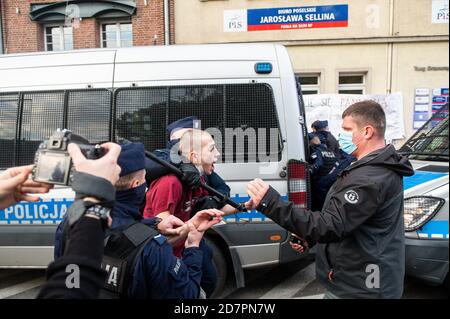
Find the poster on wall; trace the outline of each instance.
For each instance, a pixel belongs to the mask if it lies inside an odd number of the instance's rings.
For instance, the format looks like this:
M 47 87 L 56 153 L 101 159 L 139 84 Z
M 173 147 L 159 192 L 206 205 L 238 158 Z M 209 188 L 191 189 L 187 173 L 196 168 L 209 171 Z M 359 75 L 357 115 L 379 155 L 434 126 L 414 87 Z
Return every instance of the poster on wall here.
M 430 89 L 428 88 L 416 88 L 415 91 L 415 95 L 418 96 L 429 96 L 430 92 Z
M 423 126 L 429 118 L 430 93 L 430 89 L 426 88 L 416 88 L 415 91 L 414 105 L 413 120 L 413 129 L 417 129 Z
M 433 88 L 432 107 L 432 114 L 436 116 L 432 122 L 430 126 L 434 127 L 439 124 L 439 122 L 443 120 L 444 117 L 445 119 L 445 115 L 444 113 L 441 117 L 437 114 L 444 105 L 449 102 L 449 88 L 435 88 L 434 90 Z
M 306 114 L 306 119 L 309 131 L 311 130 L 310 125 L 316 120 L 328 120 L 329 124 L 329 128 L 333 135 L 337 136 L 342 130 L 342 114 L 347 107 L 354 103 L 365 100 L 374 100 L 382 106 L 386 114 L 387 125 L 385 138 L 389 141 L 397 139 L 401 139 L 405 137 L 405 133 L 403 117 L 403 95 L 398 91 L 397 93 L 380 95 L 357 95 L 329 94 L 307 95 L 303 96 Z
M 432 3 L 432 23 L 435 24 L 448 24 L 449 22 L 449 0 L 433 0 Z
M 224 32 L 247 32 L 256 31 L 279 30 L 307 29 L 326 28 L 348 27 L 348 4 L 340 5 L 316 6 L 295 7 L 271 8 L 240 10 L 224 10 Z
M 427 111 L 425 112 L 414 112 L 414 116 L 413 127 L 415 129 L 417 129 L 423 126 L 429 118 L 429 112 Z

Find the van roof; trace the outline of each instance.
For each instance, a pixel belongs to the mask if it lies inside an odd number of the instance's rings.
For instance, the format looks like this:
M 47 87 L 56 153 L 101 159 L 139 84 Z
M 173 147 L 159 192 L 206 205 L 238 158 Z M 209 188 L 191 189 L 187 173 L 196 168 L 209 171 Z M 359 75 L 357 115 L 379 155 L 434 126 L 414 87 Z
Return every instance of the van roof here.
M 151 46 L 139 46 L 126 48 L 108 49 L 88 49 L 54 52 L 44 52 L 0 55 L 0 91 L 31 90 L 41 90 L 67 88 L 75 89 L 88 87 L 105 88 L 117 85 L 122 86 L 128 86 L 132 83 L 147 83 L 151 81 L 198 79 L 240 78 L 254 77 L 256 74 L 252 62 L 271 62 L 273 66 L 273 73 L 264 77 L 277 77 L 279 62 L 277 58 L 285 48 L 280 45 L 263 43 L 244 43 L 242 44 L 211 44 L 189 45 Z M 227 63 L 215 63 L 222 61 Z
M 20 67 L 27 67 L 23 63 L 29 60 L 31 64 L 46 60 L 50 65 L 52 61 L 65 61 L 64 65 L 70 63 L 76 55 L 81 59 L 88 56 L 92 57 L 94 55 L 111 57 L 111 53 L 116 53 L 116 62 L 170 61 L 188 61 L 209 60 L 213 61 L 228 60 L 276 60 L 276 48 L 277 44 L 257 43 L 245 43 L 241 44 L 209 44 L 187 45 L 153 46 L 138 46 L 125 48 L 109 49 L 82 49 L 67 51 L 37 52 L 29 53 L 7 54 L 0 55 L 0 69 L 14 67 L 6 61 L 21 61 Z M 104 61 L 111 63 L 112 61 Z M 91 61 L 84 61 L 88 63 Z
M 142 47 L 125 48 L 117 50 L 117 62 L 127 62 L 131 60 L 135 62 L 152 61 L 203 61 L 207 60 L 211 61 L 234 60 L 276 60 L 276 52 L 274 44 L 259 44 L 253 43 L 251 44 L 217 44 L 195 45 L 182 45 L 164 46 Z

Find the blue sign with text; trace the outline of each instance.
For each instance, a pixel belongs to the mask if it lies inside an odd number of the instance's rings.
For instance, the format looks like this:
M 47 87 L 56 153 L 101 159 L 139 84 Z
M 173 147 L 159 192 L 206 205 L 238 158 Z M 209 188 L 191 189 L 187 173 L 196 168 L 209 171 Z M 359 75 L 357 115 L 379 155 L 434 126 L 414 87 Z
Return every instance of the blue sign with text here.
M 22 202 L 0 211 L 0 225 L 9 224 L 17 224 L 21 225 L 30 224 L 57 224 L 61 222 L 70 205 L 73 204 L 73 200 L 68 200 L 64 199 L 59 201 L 53 200 L 33 203 L 29 202 Z
M 348 5 L 333 5 L 329 6 L 319 6 L 297 7 L 274 8 L 258 9 L 249 9 L 247 12 L 247 25 L 248 31 L 273 30 L 284 30 L 293 29 L 316 28 L 341 27 L 348 27 Z

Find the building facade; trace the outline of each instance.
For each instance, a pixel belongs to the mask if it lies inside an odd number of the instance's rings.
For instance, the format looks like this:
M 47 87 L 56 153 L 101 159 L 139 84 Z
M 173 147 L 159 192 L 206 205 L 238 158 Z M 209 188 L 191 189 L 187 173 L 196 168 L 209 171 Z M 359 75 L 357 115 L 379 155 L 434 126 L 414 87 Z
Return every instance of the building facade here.
M 449 87 L 449 49 L 448 0 L 322 0 L 294 1 L 270 0 L 175 0 L 175 40 L 176 44 L 199 43 L 270 42 L 281 43 L 287 47 L 296 73 L 300 75 L 304 94 L 387 94 L 400 91 L 403 96 L 405 137 L 409 137 L 413 132 L 416 89 L 429 89 L 429 100 L 428 111 L 431 115 L 433 89 Z
M 0 39 L 0 53 L 15 53 L 93 48 L 105 48 L 147 45 L 160 45 L 174 42 L 173 0 L 134 0 L 94 1 L 72 0 L 66 1 L 32 0 L 0 0 L 0 30 L 2 31 Z

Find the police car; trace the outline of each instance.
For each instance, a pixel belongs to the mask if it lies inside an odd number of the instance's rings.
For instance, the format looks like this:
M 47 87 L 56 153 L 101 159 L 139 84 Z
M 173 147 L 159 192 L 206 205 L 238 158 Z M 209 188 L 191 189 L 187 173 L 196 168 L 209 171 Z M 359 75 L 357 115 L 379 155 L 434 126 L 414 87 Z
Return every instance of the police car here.
M 408 155 L 415 170 L 415 175 L 404 179 L 404 216 L 406 236 L 405 242 L 406 246 L 406 271 L 409 276 L 415 277 L 432 284 L 438 285 L 448 281 L 449 245 L 449 132 L 449 107 L 448 102 L 404 144 L 399 151 Z

